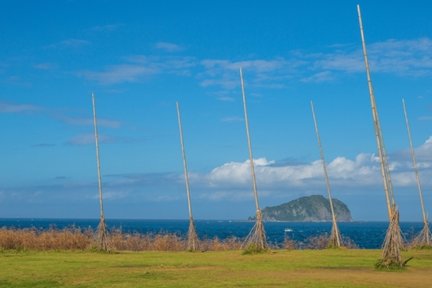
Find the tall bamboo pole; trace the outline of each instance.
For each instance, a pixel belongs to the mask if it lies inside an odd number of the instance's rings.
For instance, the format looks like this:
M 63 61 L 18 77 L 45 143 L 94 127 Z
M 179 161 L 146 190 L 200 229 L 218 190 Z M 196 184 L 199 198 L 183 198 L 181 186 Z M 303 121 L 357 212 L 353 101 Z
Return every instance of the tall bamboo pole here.
M 185 183 L 186 187 L 187 199 L 189 215 L 189 222 L 188 241 L 188 245 L 187 249 L 191 251 L 196 251 L 198 248 L 198 239 L 193 218 L 192 211 L 190 191 L 189 175 L 186 154 L 184 144 L 183 135 L 183 131 L 179 104 L 180 103 L 176 102 L 177 116 L 178 120 L 179 132 L 181 148 L 183 163 Z
M 250 170 L 252 181 L 252 186 L 255 203 L 256 213 L 256 221 L 255 225 L 246 239 L 244 246 L 252 246 L 258 250 L 262 250 L 267 248 L 266 238 L 264 229 L 262 221 L 262 214 L 260 209 L 257 190 L 255 170 L 250 136 L 246 97 L 245 93 L 243 73 L 242 68 L 240 68 L 240 75 L 242 95 L 244 115 L 246 132 L 248 148 L 249 156 Z
M 322 145 L 319 131 L 315 111 L 313 101 L 310 101 L 310 103 L 314 124 L 316 136 L 319 148 L 321 161 L 325 178 L 326 187 L 331 211 L 332 219 L 332 231 L 329 243 L 329 247 L 333 247 L 338 248 L 341 246 L 341 238 L 338 227 L 332 198 L 331 189 L 327 168 L 325 160 L 324 151 Z
M 403 246 L 403 242 L 399 224 L 399 213 L 396 207 L 391 180 L 389 168 L 385 151 L 382 133 L 375 98 L 374 91 L 371 78 L 363 27 L 360 6 L 357 5 L 358 18 L 360 30 L 363 52 L 370 98 L 375 134 L 380 161 L 385 194 L 389 219 L 389 225 L 384 242 L 382 258 L 377 264 L 378 267 L 383 267 L 387 268 L 392 266 L 401 267 L 405 265 L 402 259 L 400 251 Z
M 391 219 L 392 215 L 392 207 L 395 203 L 394 204 L 394 199 L 391 182 L 390 176 L 388 172 L 388 168 L 387 159 L 385 152 L 382 134 L 380 124 L 372 82 L 371 78 L 366 46 L 363 26 L 360 7 L 361 6 L 357 5 L 358 18 L 359 22 L 363 53 L 369 91 L 372 112 L 373 120 L 375 131 L 375 135 L 381 166 L 381 173 L 382 175 L 385 193 L 388 211 L 389 219 Z
M 430 234 L 428 221 L 424 203 L 423 194 L 419 173 L 415 152 L 412 139 L 411 130 L 408 117 L 405 100 L 402 99 L 403 108 L 408 137 L 409 141 L 410 153 L 413 169 L 415 173 L 417 187 L 418 189 L 420 201 L 424 227 L 422 231 L 419 236 L 421 237 L 417 240 L 422 240 L 417 244 L 424 245 L 430 245 Z
M 96 155 L 97 170 L 98 182 L 99 202 L 100 210 L 100 220 L 98 229 L 98 233 L 99 249 L 103 250 L 107 250 L 107 245 L 106 226 L 105 222 L 103 202 L 102 187 L 101 167 L 100 162 L 99 140 L 96 111 L 95 96 L 92 92 L 92 103 L 93 115 L 94 133 L 95 137 Z

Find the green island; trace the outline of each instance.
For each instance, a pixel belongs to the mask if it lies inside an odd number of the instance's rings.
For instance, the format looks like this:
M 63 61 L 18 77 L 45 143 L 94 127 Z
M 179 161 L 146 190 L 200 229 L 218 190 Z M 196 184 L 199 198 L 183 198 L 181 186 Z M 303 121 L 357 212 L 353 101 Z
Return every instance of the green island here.
M 410 250 L 402 252 L 403 258 L 414 257 L 403 271 L 384 271 L 375 269 L 374 264 L 381 255 L 381 250 L 341 249 L 326 249 L 324 250 L 275 250 L 253 255 L 245 255 L 240 251 L 176 252 L 147 251 L 143 252 L 117 252 L 107 253 L 87 251 L 67 251 L 1 250 L 0 255 L 0 287 L 417 287 L 428 287 L 432 281 L 432 254 L 430 249 L 418 250 Z

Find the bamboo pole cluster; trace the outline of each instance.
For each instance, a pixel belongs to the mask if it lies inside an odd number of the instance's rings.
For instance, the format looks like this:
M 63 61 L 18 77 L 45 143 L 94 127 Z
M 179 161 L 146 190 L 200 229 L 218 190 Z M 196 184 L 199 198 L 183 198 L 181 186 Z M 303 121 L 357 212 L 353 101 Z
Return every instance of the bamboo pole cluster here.
M 380 163 L 380 168 L 384 189 L 389 220 L 389 225 L 383 245 L 383 253 L 378 265 L 383 267 L 402 266 L 407 262 L 402 260 L 400 251 L 404 247 L 404 243 L 399 224 L 399 213 L 395 200 L 388 161 L 383 138 L 371 77 L 360 7 L 357 5 L 358 18 L 365 66 L 370 99 L 375 136 Z M 245 87 L 242 68 L 240 68 L 240 76 L 246 134 L 247 140 L 252 188 L 255 203 L 256 215 L 255 224 L 242 245 L 242 249 L 253 249 L 257 251 L 263 251 L 268 247 L 261 209 L 259 203 L 254 162 L 253 158 L 245 91 Z M 410 154 L 419 194 L 423 221 L 423 228 L 419 235 L 415 238 L 412 245 L 418 247 L 431 246 L 431 233 L 425 209 L 422 189 L 412 139 L 405 102 L 402 100 L 410 148 Z M 103 204 L 102 183 L 98 132 L 95 99 L 96 95 L 92 94 L 92 101 L 97 170 L 100 216 L 97 235 L 98 248 L 104 251 L 108 250 L 107 232 Z M 188 168 L 184 144 L 183 133 L 179 103 L 176 101 L 177 114 L 185 182 L 189 216 L 189 223 L 187 245 L 188 251 L 197 251 L 200 247 L 192 212 L 191 197 Z M 311 107 L 314 124 L 326 186 L 332 218 L 332 228 L 327 247 L 337 248 L 342 246 L 341 238 L 334 209 L 330 183 L 314 107 L 312 100 Z

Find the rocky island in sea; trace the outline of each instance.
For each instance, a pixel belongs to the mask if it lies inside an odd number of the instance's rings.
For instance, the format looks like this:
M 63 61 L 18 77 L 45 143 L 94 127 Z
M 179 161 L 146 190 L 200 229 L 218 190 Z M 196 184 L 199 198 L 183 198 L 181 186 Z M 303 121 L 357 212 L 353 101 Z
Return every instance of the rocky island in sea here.
M 329 201 L 328 199 L 320 195 L 314 195 L 310 196 L 305 196 L 280 205 L 271 207 L 267 207 L 262 210 L 263 220 L 268 221 L 294 221 L 298 222 L 302 221 L 306 222 L 327 221 L 331 221 L 331 213 Z M 337 199 L 333 198 L 333 203 L 336 215 L 337 221 L 347 222 L 352 221 L 351 212 L 345 203 Z M 254 220 L 256 217 L 249 217 L 250 220 Z

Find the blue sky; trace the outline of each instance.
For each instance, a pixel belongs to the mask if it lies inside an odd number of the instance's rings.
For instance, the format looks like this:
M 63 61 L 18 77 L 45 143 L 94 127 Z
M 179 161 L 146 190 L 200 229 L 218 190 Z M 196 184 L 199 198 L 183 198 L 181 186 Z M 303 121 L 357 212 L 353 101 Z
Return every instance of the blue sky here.
M 248 158 L 238 68 L 243 66 L 260 200 L 263 207 L 282 203 L 304 195 L 325 194 L 325 188 L 309 103 L 314 100 L 334 196 L 348 204 L 356 220 L 385 220 L 387 215 L 376 150 L 366 79 L 364 70 L 355 1 L 149 1 L 2 1 L 0 13 L 0 121 L 2 129 L 0 179 L 0 217 L 51 217 L 98 218 L 97 185 L 94 141 L 92 135 L 91 92 L 96 93 L 101 143 L 101 158 L 106 218 L 188 218 L 175 107 L 176 99 L 181 105 L 186 149 L 189 165 L 194 216 L 198 219 L 244 219 L 255 213 L 247 162 Z M 375 91 L 387 150 L 390 158 L 396 200 L 400 208 L 402 221 L 420 221 L 419 201 L 407 151 L 408 145 L 401 102 L 403 96 L 406 100 L 424 188 L 427 211 L 432 212 L 432 27 L 429 1 L 393 1 L 392 5 L 377 1 L 359 1 L 362 11 Z

